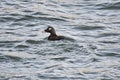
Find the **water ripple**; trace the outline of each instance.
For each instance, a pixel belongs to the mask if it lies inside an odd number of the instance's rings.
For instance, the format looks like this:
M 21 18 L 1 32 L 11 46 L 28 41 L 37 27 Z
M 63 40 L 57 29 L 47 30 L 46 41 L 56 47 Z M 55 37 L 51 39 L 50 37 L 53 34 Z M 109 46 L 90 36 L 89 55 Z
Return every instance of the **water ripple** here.
M 45 43 L 45 41 L 41 41 L 31 40 L 26 40 L 26 42 L 32 44 L 36 44 Z
M 98 30 L 105 29 L 105 27 L 101 26 L 94 26 L 82 25 L 83 26 L 75 27 L 75 29 L 86 30 Z
M 105 56 L 114 57 L 120 57 L 120 54 L 119 53 L 111 52 L 101 52 L 101 53 L 96 55 L 101 56 L 107 57 Z
M 120 34 L 118 33 L 103 33 L 98 36 L 103 37 L 114 36 L 119 36 Z
M 1 0 L 0 5 L 0 63 L 0 80 L 42 80 L 40 79 L 55 80 L 119 80 L 120 78 L 120 49 L 120 16 L 119 18 L 120 13 L 119 8 L 120 10 L 120 1 L 118 0 L 60 0 Z M 55 41 L 51 41 L 47 40 L 48 34 L 43 32 L 49 25 L 55 27 L 57 35 L 61 34 L 67 38 L 65 40 Z
M 66 20 L 58 18 L 48 17 L 39 17 L 41 16 L 37 17 L 29 15 L 26 15 L 21 18 L 19 19 L 16 19 L 16 21 L 20 21 L 31 20 L 39 20 L 52 21 L 50 20 L 55 21 L 66 21 Z
M 105 3 L 99 4 L 96 6 L 101 6 L 100 10 L 101 9 L 112 10 L 119 10 L 120 8 L 120 2 L 115 2 L 117 3 Z

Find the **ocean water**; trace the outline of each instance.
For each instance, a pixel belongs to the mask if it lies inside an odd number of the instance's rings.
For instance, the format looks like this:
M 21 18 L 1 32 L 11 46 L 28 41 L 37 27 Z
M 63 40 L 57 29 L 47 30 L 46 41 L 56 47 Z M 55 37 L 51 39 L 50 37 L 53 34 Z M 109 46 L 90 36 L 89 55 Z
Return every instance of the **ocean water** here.
M 0 80 L 120 80 L 120 0 L 0 0 Z M 43 32 L 47 27 L 48 25 L 53 26 L 56 30 L 57 34 L 65 36 L 70 38 L 66 40 L 54 41 L 48 41 L 47 38 L 49 34 Z

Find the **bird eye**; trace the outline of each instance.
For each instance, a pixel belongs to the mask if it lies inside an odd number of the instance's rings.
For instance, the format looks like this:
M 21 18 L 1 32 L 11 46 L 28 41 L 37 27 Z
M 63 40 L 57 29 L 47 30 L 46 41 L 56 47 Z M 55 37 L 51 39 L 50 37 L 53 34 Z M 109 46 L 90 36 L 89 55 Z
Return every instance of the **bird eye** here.
M 47 29 L 50 30 L 52 30 L 52 28 Z

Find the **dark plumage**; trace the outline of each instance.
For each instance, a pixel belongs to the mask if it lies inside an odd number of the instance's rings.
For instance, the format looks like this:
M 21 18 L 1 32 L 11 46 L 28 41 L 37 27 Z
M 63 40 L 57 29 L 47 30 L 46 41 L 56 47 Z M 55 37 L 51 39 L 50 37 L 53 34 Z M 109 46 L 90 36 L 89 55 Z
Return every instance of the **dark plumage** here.
M 61 40 L 65 38 L 64 36 L 58 36 L 56 33 L 55 29 L 53 27 L 49 26 L 48 27 L 48 28 L 43 31 L 50 33 L 49 38 L 48 36 L 48 40 L 52 40 L 53 41 L 57 40 Z

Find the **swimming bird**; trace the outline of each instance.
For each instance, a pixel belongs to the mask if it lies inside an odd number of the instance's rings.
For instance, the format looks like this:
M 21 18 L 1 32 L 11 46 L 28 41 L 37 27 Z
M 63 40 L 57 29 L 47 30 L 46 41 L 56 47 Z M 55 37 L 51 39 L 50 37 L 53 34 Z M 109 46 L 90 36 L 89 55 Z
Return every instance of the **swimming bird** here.
M 54 41 L 57 40 L 61 40 L 66 38 L 63 36 L 58 36 L 56 33 L 55 29 L 53 27 L 49 26 L 48 27 L 48 28 L 44 30 L 45 32 L 50 33 L 49 38 L 48 36 L 48 40 Z

